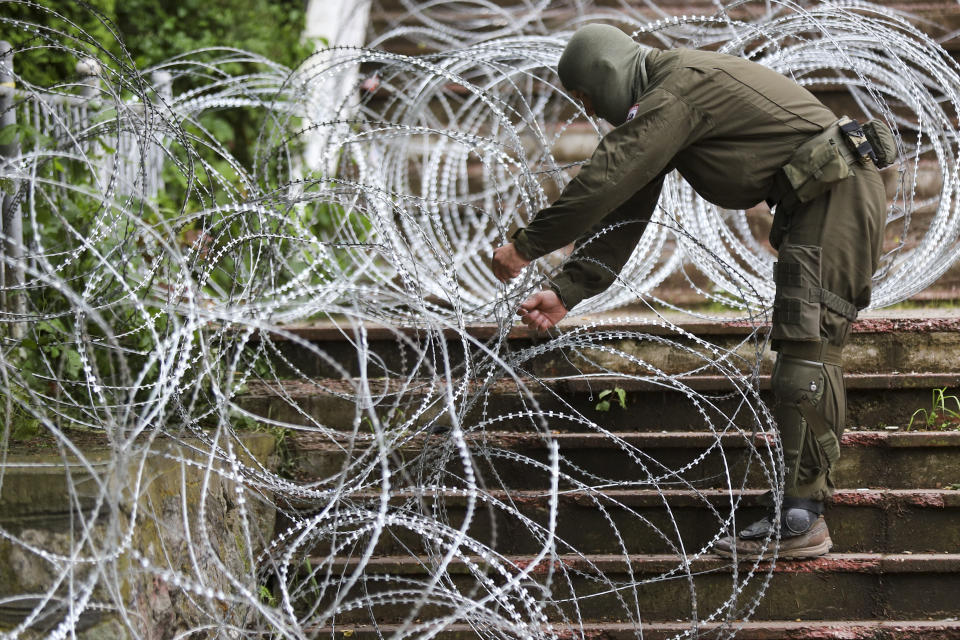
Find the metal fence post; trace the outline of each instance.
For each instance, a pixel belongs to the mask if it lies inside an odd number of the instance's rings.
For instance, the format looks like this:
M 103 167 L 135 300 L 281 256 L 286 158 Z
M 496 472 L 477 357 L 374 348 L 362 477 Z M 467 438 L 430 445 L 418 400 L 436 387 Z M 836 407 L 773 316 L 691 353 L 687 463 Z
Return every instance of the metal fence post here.
M 158 97 L 168 106 L 172 100 L 172 87 L 173 77 L 171 73 L 167 71 L 162 70 L 151 73 L 151 80 L 155 91 Z
M 2 199 L 3 260 L 0 260 L 4 311 L 22 319 L 26 312 L 26 301 L 24 289 L 25 278 L 22 219 L 20 213 L 20 181 L 14 178 L 8 181 Z M 16 124 L 15 93 L 12 46 L 7 41 L 0 41 L 0 130 L 10 125 Z M 12 159 L 20 156 L 19 137 L 15 136 L 9 144 L 0 146 L 0 155 L 5 166 L 3 172 L 7 174 L 16 173 L 16 168 L 11 165 Z M 14 321 L 11 325 L 11 337 L 18 339 L 23 338 L 24 328 L 22 322 Z
M 78 75 L 81 79 L 80 81 L 82 85 L 81 92 L 81 96 L 88 99 L 92 99 L 98 96 L 101 68 L 99 63 L 94 58 L 85 58 L 78 61 L 75 68 Z
M 173 77 L 171 73 L 165 70 L 158 70 L 150 74 L 154 93 L 152 100 L 154 108 L 152 117 L 156 119 L 154 126 L 156 131 L 165 132 L 169 122 L 172 117 L 171 106 L 173 99 Z M 148 145 L 146 152 L 147 163 L 144 169 L 144 195 L 150 199 L 155 199 L 163 183 L 162 168 L 165 162 L 162 138 L 157 134 Z

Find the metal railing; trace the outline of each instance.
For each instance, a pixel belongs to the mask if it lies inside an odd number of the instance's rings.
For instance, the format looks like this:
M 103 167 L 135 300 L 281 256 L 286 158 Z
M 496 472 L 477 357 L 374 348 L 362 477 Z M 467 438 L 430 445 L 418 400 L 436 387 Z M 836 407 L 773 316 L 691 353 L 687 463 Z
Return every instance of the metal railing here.
M 0 159 L 3 163 L 0 175 L 10 176 L 3 184 L 1 233 L 3 238 L 2 249 L 3 254 L 0 263 L 0 288 L 2 311 L 5 315 L 11 314 L 15 317 L 23 317 L 26 312 L 26 299 L 24 289 L 25 278 L 22 218 L 20 214 L 20 180 L 14 177 L 16 170 L 11 171 L 13 161 L 20 156 L 19 136 L 14 132 L 12 139 L 8 144 L 0 146 Z M 16 126 L 16 90 L 13 69 L 13 49 L 9 42 L 0 41 L 0 132 Z M 21 324 L 14 322 L 12 328 L 13 338 L 22 338 L 23 329 Z
M 117 107 L 117 98 L 111 94 L 111 101 L 103 100 L 100 63 L 91 58 L 80 59 L 76 65 L 78 90 L 75 95 L 61 92 L 42 93 L 22 90 L 16 86 L 13 47 L 7 41 L 0 41 L 0 131 L 2 135 L 0 150 L 0 200 L 2 206 L 0 272 L 0 319 L 11 327 L 9 335 L 16 339 L 23 338 L 23 321 L 27 316 L 26 275 L 28 254 L 25 249 L 22 207 L 29 194 L 29 153 L 39 150 L 39 136 L 34 135 L 36 149 L 24 149 L 20 130 L 25 127 L 35 132 L 46 133 L 57 131 L 72 136 L 79 132 L 88 132 L 106 106 Z M 87 157 L 95 160 L 101 183 L 115 182 L 115 193 L 155 197 L 161 183 L 163 142 L 151 136 L 144 151 L 145 140 L 134 131 L 119 125 L 119 118 L 144 119 L 147 110 L 142 102 L 122 103 L 123 116 L 117 112 L 115 147 L 107 152 L 97 148 L 97 136 L 90 136 L 79 145 Z M 169 105 L 172 100 L 172 75 L 165 70 L 152 73 L 153 93 L 159 103 Z

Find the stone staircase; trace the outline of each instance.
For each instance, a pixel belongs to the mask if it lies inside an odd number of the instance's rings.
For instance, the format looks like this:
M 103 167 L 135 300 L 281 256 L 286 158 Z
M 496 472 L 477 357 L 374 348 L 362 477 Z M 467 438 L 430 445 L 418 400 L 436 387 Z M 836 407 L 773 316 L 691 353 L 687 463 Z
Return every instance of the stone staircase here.
M 588 431 L 569 421 L 552 421 L 548 438 L 521 422 L 502 421 L 466 437 L 471 447 L 498 455 L 477 455 L 474 469 L 486 485 L 485 505 L 510 505 L 512 518 L 486 508 L 472 512 L 468 535 L 493 548 L 508 567 L 530 569 L 528 579 L 556 603 L 545 610 L 561 637 L 626 638 L 669 638 L 689 630 L 693 610 L 702 618 L 725 605 L 735 585 L 742 589 L 737 601 L 746 606 L 760 589 L 759 603 L 745 624 L 734 606 L 725 626 L 713 622 L 698 627 L 699 637 L 715 637 L 739 627 L 738 638 L 960 638 L 960 430 L 906 430 L 914 411 L 930 407 L 932 388 L 960 389 L 960 369 L 953 360 L 960 339 L 958 318 L 893 319 L 870 317 L 857 323 L 847 350 L 849 409 L 842 459 L 834 474 L 838 490 L 826 512 L 834 545 L 831 554 L 817 560 L 736 565 L 708 551 L 734 504 L 738 527 L 760 516 L 766 469 L 751 449 L 764 443 L 761 436 L 704 431 L 704 416 L 673 388 L 621 378 L 576 377 L 548 384 L 533 394 L 546 412 L 568 404 L 595 418 L 611 435 Z M 325 424 L 344 427 L 343 439 L 299 434 L 292 437 L 295 473 L 299 481 L 322 483 L 349 461 L 351 403 L 313 390 L 305 383 L 251 384 L 243 403 L 252 412 L 297 424 L 309 415 Z M 390 591 L 392 579 L 425 580 L 438 550 L 408 528 L 387 526 L 363 572 L 365 577 L 341 597 Z M 394 476 L 388 504 L 397 508 L 425 508 L 457 528 L 471 509 L 471 496 L 453 481 L 443 488 L 418 488 L 415 472 Z M 344 611 L 334 627 L 317 630 L 335 637 L 373 637 L 396 628 L 410 612 L 409 602 L 386 595 L 376 606 Z M 438 461 L 422 453 L 441 448 L 449 433 L 413 435 L 394 453 L 411 464 L 444 464 L 454 479 L 464 468 L 455 457 Z M 696 322 L 680 326 L 703 340 L 726 348 L 753 349 L 745 340 L 751 329 L 742 325 Z M 556 556 L 536 564 L 533 555 L 544 546 L 542 530 L 551 517 L 549 464 L 553 442 L 559 452 L 561 477 L 556 512 Z M 670 371 L 686 371 L 689 365 L 676 348 L 666 357 L 658 340 L 625 340 L 615 345 Z M 295 330 L 349 368 L 354 350 L 332 326 Z M 344 576 L 357 564 L 356 553 L 337 555 L 326 540 L 315 545 L 309 565 Z M 404 356 L 392 331 L 368 333 L 373 362 L 388 369 L 399 365 Z M 658 486 L 578 489 L 575 479 L 598 477 L 631 483 L 640 470 L 661 470 Z M 478 588 L 475 558 L 458 557 L 446 569 L 446 580 L 466 594 Z M 281 352 L 308 376 L 329 376 L 327 367 L 290 343 L 279 342 Z M 626 390 L 627 409 L 596 413 L 596 391 L 614 384 Z M 688 387 L 720 399 L 731 387 L 723 376 L 685 376 Z M 490 401 L 500 416 L 522 409 L 514 386 L 493 390 Z M 530 366 L 536 376 L 563 375 L 572 366 L 559 355 L 542 357 Z M 474 638 L 483 633 L 459 621 L 447 621 L 442 638 Z M 507 342 L 515 350 L 537 343 L 540 338 L 518 327 Z M 628 329 L 683 340 L 662 325 L 638 323 Z M 770 354 L 764 353 L 759 385 L 761 397 L 768 401 Z M 442 605 L 428 604 L 418 612 L 418 620 L 449 613 Z M 329 601 L 337 589 L 325 582 L 311 607 Z M 382 496 L 360 492 L 348 496 L 352 502 L 376 504 Z M 492 326 L 471 329 L 477 339 L 494 335 Z

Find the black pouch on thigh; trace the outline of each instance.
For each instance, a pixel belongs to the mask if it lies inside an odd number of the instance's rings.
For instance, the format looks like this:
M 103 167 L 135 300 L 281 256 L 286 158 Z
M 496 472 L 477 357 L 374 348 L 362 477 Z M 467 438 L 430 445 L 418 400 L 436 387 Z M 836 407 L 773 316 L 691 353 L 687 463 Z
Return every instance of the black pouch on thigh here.
M 809 245 L 787 245 L 781 249 L 778 260 L 774 266 L 774 277 L 776 288 L 771 339 L 776 340 L 801 341 L 815 341 L 820 339 L 820 315 L 821 247 Z

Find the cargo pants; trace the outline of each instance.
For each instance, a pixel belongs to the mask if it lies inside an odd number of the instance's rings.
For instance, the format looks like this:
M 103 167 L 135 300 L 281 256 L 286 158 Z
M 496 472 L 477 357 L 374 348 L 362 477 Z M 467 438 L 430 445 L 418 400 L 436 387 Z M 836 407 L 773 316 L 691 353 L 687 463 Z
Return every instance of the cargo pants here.
M 881 176 L 868 159 L 853 164 L 854 173 L 814 200 L 776 211 L 770 243 L 779 251 L 775 274 L 776 290 L 771 337 L 773 350 L 779 352 L 771 381 L 774 393 L 773 413 L 780 435 L 785 461 L 785 497 L 818 500 L 831 496 L 834 486 L 829 472 L 839 456 L 839 442 L 845 426 L 846 396 L 843 382 L 841 353 L 857 310 L 869 305 L 872 277 L 878 266 L 886 218 L 886 196 Z

